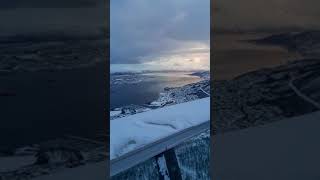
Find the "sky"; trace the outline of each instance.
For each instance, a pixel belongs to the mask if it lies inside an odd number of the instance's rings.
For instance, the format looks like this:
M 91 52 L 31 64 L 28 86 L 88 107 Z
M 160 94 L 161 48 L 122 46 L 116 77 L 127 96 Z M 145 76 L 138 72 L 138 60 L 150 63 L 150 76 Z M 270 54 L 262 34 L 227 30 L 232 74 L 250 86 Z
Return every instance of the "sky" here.
M 111 71 L 140 69 L 141 70 L 208 70 L 210 61 L 210 0 L 163 0 L 159 1 L 141 0 L 111 0 L 110 7 L 110 31 Z
M 229 0 L 216 0 L 212 2 L 213 8 L 212 21 L 216 30 L 241 30 L 264 31 L 281 31 L 293 29 L 319 29 L 320 25 L 319 21 L 320 17 L 320 13 L 319 9 L 320 5 L 320 0 L 243 0 L 239 1 Z
M 105 6 L 104 2 L 100 0 L 1 0 L 0 13 L 0 22 L 1 36 L 17 34 L 45 33 L 52 32 L 61 32 L 72 33 L 77 32 L 89 34 L 98 33 L 106 24 L 104 20 Z

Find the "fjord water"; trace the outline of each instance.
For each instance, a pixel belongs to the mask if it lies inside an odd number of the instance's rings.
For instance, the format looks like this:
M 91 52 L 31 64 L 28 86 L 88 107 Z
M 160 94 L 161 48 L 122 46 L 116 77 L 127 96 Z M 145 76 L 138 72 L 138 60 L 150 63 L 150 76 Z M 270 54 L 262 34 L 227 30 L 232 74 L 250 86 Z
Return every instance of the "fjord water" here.
M 217 33 L 214 38 L 213 43 L 213 62 L 214 80 L 226 80 L 234 78 L 242 74 L 259 69 L 277 66 L 285 64 L 289 61 L 296 60 L 302 57 L 296 52 L 290 51 L 285 47 L 277 45 L 265 45 L 253 43 L 247 41 L 261 39 L 269 36 L 273 34 L 267 33 Z
M 104 118 L 104 104 L 106 104 L 105 89 L 104 66 L 98 64 L 96 66 L 65 70 L 30 72 L 15 72 L 4 74 L 0 74 L 0 83 L 1 81 L 0 96 L 1 122 L 0 131 L 0 151 L 9 147 L 19 147 L 36 143 L 46 142 L 48 140 L 52 140 L 63 137 L 65 135 L 72 135 L 84 137 L 95 137 L 97 133 L 105 132 L 107 127 Z
M 168 73 L 147 73 L 139 75 L 142 81 L 135 83 L 124 83 L 110 86 L 110 109 L 121 107 L 128 105 L 143 105 L 152 102 L 158 98 L 160 93 L 167 87 L 179 87 L 188 84 L 194 83 L 200 81 L 200 78 L 196 76 L 190 75 L 190 71 L 189 73 L 173 72 Z

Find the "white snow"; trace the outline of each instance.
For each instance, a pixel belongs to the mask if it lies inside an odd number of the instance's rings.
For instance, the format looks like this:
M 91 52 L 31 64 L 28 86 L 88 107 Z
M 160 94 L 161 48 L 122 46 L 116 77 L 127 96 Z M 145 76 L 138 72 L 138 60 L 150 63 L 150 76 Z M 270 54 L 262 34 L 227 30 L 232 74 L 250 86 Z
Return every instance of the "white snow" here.
M 210 120 L 210 97 L 179 104 L 165 107 L 121 118 L 114 120 L 110 122 L 110 159 L 113 159 L 124 154 L 160 139 L 178 132 L 182 130 L 202 123 Z
M 320 155 L 320 145 L 319 141 L 320 133 L 320 111 L 314 113 L 292 118 L 263 126 L 250 128 L 244 130 L 222 134 L 213 137 L 214 141 L 213 148 L 213 167 L 210 171 L 214 172 L 212 179 L 233 180 L 271 180 L 281 180 L 288 179 L 292 180 L 311 179 L 319 179 L 320 175 L 319 169 Z
M 115 116 L 121 114 L 121 111 L 110 111 L 110 117 Z

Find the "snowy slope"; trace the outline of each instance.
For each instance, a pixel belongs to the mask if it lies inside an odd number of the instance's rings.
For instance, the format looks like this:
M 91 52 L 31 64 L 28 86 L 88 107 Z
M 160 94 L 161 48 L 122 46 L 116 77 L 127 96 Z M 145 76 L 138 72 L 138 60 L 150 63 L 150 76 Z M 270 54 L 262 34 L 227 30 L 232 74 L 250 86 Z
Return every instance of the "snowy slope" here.
M 126 117 L 117 119 L 110 122 L 110 159 L 113 159 L 117 157 L 130 151 L 157 140 L 182 130 L 199 124 L 208 121 L 210 118 L 210 98 L 205 98 L 197 100 L 188 102 L 156 109 Z
M 80 166 L 76 168 L 68 169 L 63 170 L 65 171 L 60 171 L 56 173 L 38 177 L 39 178 L 34 178 L 34 180 L 62 180 L 66 179 L 71 180 L 104 180 L 108 179 L 107 168 L 107 161 L 101 161 L 103 162 L 95 163 L 83 166 Z
M 16 170 L 24 166 L 34 163 L 36 159 L 35 158 L 34 156 L 13 156 L 11 157 L 0 157 L 0 175 L 3 172 L 12 171 Z
M 212 124 L 212 129 L 214 134 L 229 131 L 270 123 L 284 119 L 313 112 L 317 110 L 312 104 L 306 101 L 297 94 L 290 84 L 291 81 L 301 92 L 315 101 L 320 102 L 320 88 L 318 79 L 320 78 L 320 59 L 303 59 L 276 67 L 262 69 L 244 74 L 228 81 L 214 81 L 212 86 L 213 90 L 212 113 L 216 115 L 215 123 Z
M 216 135 L 214 138 L 213 152 L 213 179 L 228 180 L 283 180 L 285 179 L 296 180 L 307 179 L 305 180 L 319 179 L 320 175 L 319 169 L 320 155 L 320 145 L 319 141 L 320 131 L 320 111 L 314 113 L 292 118 L 274 123 L 258 127 Z

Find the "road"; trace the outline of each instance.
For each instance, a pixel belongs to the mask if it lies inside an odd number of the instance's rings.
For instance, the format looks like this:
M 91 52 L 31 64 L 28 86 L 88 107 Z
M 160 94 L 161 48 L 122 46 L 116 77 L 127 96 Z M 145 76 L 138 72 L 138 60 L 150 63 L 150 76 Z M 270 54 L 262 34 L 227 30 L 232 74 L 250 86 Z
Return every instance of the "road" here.
M 163 152 L 176 146 L 197 135 L 210 129 L 210 120 L 196 126 L 191 127 L 183 130 L 177 133 L 171 135 L 149 144 L 139 149 L 130 152 L 110 161 L 110 175 L 112 176 L 117 174 L 130 168 L 151 158 L 159 154 L 163 153 Z
M 308 96 L 303 93 L 293 84 L 294 78 L 293 78 L 289 81 L 289 85 L 292 90 L 301 98 L 307 102 L 308 102 L 314 106 L 318 109 L 320 110 L 320 104 L 312 99 L 308 97 Z
M 205 91 L 201 88 L 200 89 L 201 91 L 210 97 L 210 94 Z

